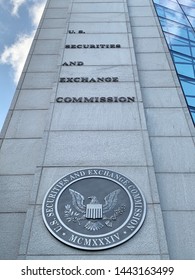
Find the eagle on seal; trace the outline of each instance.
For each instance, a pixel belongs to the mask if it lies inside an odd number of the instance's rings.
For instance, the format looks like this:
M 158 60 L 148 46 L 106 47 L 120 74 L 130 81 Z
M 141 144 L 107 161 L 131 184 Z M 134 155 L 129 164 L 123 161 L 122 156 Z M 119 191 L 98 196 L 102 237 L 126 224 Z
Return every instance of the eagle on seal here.
M 100 219 L 105 219 L 107 218 L 103 215 L 110 211 L 116 206 L 118 198 L 118 194 L 120 193 L 120 190 L 118 189 L 110 193 L 104 197 L 104 202 L 103 204 L 99 203 L 99 202 L 96 196 L 91 196 L 87 198 L 91 200 L 88 204 L 85 205 L 84 202 L 85 199 L 83 195 L 78 192 L 71 189 L 69 189 L 72 199 L 72 203 L 76 210 L 83 214 L 81 220 L 88 219 L 90 219 L 85 226 L 85 228 L 89 230 L 94 231 L 98 230 L 104 226 L 100 221 Z

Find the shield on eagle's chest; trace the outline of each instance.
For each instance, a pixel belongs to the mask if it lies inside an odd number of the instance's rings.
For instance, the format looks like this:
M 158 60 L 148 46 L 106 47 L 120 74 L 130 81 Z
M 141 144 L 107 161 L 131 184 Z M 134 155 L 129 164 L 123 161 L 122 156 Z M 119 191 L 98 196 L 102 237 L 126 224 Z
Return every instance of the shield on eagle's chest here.
M 91 219 L 101 219 L 103 214 L 102 208 L 102 204 L 87 204 L 86 209 L 86 218 Z

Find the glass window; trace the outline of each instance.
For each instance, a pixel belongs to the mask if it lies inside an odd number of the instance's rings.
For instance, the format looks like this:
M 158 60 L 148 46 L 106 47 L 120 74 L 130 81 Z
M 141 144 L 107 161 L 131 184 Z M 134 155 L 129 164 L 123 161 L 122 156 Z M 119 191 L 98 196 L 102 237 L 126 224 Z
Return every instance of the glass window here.
M 175 11 L 177 11 L 181 13 L 182 13 L 181 7 L 180 6 L 177 1 L 172 1 L 158 0 L 154 0 L 155 4 L 158 4 L 169 9 L 171 9 Z
M 184 92 L 185 92 L 185 95 L 189 110 L 190 110 L 192 118 L 193 118 L 194 123 L 195 125 L 195 80 L 191 79 L 188 77 L 183 76 L 179 76 L 180 81 Z
M 184 5 L 190 7 L 195 7 L 195 3 L 194 0 L 178 0 L 178 3 L 182 5 Z
M 178 77 L 180 78 L 180 81 L 183 89 L 186 95 L 194 97 L 192 96 L 195 96 L 195 80 L 188 78 L 190 77 L 183 76 Z
M 181 24 L 188 25 L 189 27 L 189 22 L 183 14 L 167 8 L 157 5 L 156 4 L 156 8 L 158 15 L 167 19 L 178 22 L 179 23 L 183 23 Z
M 187 102 L 188 104 L 194 111 L 195 113 L 195 96 L 191 97 L 193 96 L 190 96 L 186 95 Z
M 163 29 L 166 40 L 174 62 L 177 73 L 186 99 L 187 105 L 194 123 L 195 125 L 195 0 L 152 0 L 155 4 L 157 14 L 158 14 L 162 29 Z
M 195 14 L 195 8 L 191 7 L 183 6 L 184 5 L 181 6 L 186 15 L 194 16 Z
M 160 22 L 162 26 L 163 31 L 166 32 L 174 34 L 174 35 L 182 37 L 195 42 L 195 34 L 192 28 L 172 21 L 167 20 L 163 18 L 160 18 Z
M 193 28 L 195 28 L 195 17 L 188 16 L 188 19 Z
M 172 55 L 177 71 L 179 74 L 187 76 L 191 78 L 195 79 L 195 59 L 189 56 L 186 56 L 182 54 L 178 53 L 172 51 Z
M 195 42 L 179 37 L 176 36 L 172 34 L 166 33 L 165 32 L 165 36 L 170 49 L 177 52 L 182 53 L 189 56 L 195 57 Z

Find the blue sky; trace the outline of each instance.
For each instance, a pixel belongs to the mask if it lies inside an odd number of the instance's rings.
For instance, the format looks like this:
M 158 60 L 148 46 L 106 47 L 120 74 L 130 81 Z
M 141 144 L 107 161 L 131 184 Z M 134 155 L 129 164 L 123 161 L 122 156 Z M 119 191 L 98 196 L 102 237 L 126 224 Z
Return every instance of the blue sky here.
M 8 110 L 15 91 L 16 86 L 19 78 L 27 55 L 36 29 L 42 13 L 46 0 L 0 0 L 0 131 L 2 126 Z

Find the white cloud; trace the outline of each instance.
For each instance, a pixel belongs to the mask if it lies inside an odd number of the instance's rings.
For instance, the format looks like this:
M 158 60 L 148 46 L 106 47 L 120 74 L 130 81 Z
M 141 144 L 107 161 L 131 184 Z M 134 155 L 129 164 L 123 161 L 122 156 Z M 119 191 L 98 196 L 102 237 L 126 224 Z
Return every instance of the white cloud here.
M 11 66 L 14 71 L 14 82 L 17 84 L 23 68 L 27 54 L 29 50 L 34 36 L 34 31 L 32 34 L 28 35 L 21 35 L 14 44 L 9 47 L 5 47 L 4 51 L 1 56 L 0 59 L 0 61 L 1 63 L 11 65 Z
M 21 5 L 22 5 L 27 2 L 25 1 L 27 0 L 11 0 L 10 3 L 11 1 L 12 9 L 12 14 L 18 16 L 18 11 Z
M 41 0 L 43 1 L 39 1 L 39 3 L 36 3 L 29 8 L 29 12 L 32 22 L 32 24 L 36 27 L 38 26 L 39 22 L 45 6 L 46 0 Z
M 29 12 L 32 23 L 34 27 L 34 28 L 30 34 L 22 34 L 18 36 L 16 42 L 10 46 L 6 46 L 3 52 L 0 56 L 0 63 L 9 65 L 12 67 L 14 76 L 14 82 L 16 85 L 18 81 L 20 76 L 28 53 L 36 30 L 36 28 L 40 20 L 45 4 L 46 0 L 43 0 L 39 3 L 35 3 L 29 8 Z M 12 0 L 12 1 L 15 5 L 15 10 L 14 10 L 17 14 L 18 9 L 25 1 L 26 0 Z

